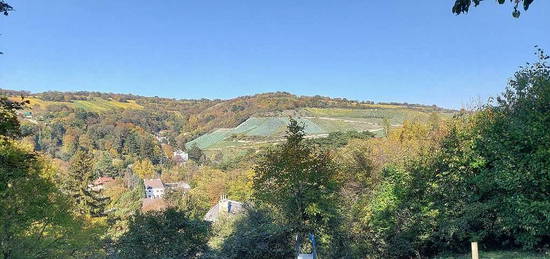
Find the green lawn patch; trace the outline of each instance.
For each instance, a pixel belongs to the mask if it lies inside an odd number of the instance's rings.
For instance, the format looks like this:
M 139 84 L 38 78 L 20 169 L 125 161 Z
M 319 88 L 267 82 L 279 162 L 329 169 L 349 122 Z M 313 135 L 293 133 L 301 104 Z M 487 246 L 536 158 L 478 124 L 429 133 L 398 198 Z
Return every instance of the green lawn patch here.
M 515 251 L 489 251 L 485 252 L 480 250 L 479 255 L 480 259 L 543 259 L 550 258 L 550 254 L 546 254 L 533 252 Z M 434 259 L 472 259 L 471 254 L 464 255 L 443 255 L 432 258 Z

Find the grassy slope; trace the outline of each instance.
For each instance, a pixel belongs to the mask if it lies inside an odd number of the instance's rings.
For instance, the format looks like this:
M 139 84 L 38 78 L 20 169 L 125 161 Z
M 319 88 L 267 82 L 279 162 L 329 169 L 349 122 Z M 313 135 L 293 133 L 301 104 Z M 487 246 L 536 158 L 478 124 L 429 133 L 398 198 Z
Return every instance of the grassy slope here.
M 89 101 L 78 100 L 71 102 L 61 102 L 45 101 L 37 98 L 31 97 L 25 98 L 30 101 L 30 107 L 37 105 L 42 109 L 45 109 L 49 105 L 65 105 L 72 108 L 80 108 L 88 111 L 99 112 L 111 110 L 120 108 L 123 109 L 142 109 L 143 107 L 131 100 L 127 102 L 120 102 L 112 100 L 107 100 L 100 98 L 95 98 Z M 20 100 L 17 98 L 10 98 L 16 100 Z

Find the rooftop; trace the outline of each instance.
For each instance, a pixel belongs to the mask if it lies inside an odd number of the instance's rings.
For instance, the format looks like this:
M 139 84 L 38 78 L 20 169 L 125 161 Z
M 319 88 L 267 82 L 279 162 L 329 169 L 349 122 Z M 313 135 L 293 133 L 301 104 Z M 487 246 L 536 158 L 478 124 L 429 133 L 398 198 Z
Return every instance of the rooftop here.
M 228 215 L 234 215 L 242 211 L 243 209 L 243 204 L 240 202 L 235 201 L 227 199 L 222 199 L 214 206 L 208 211 L 204 218 L 204 220 L 213 222 L 217 220 L 220 215 L 222 215 L 222 213 L 226 213 Z
M 161 180 L 161 179 L 156 178 L 158 179 L 144 179 L 144 183 L 146 189 L 148 187 L 155 188 L 164 188 L 164 186 Z

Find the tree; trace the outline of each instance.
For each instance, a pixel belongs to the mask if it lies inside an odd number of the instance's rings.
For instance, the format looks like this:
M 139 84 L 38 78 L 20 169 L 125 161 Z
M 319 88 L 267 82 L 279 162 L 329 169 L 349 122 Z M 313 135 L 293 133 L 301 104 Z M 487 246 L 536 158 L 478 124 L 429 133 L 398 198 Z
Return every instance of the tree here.
M 6 16 L 9 15 L 9 12 L 13 11 L 13 7 L 6 3 L 5 1 L 1 0 L 0 1 L 0 13 L 2 13 Z M 0 52 L 0 54 L 3 54 L 3 52 Z
M 13 7 L 9 5 L 9 4 L 2 0 L 0 2 L 0 12 L 4 14 L 6 16 L 8 15 L 10 11 L 13 11 Z
M 93 217 L 97 217 L 104 216 L 105 207 L 109 201 L 108 197 L 103 197 L 99 192 L 90 188 L 93 180 L 93 157 L 85 151 L 79 150 L 73 157 L 70 162 L 70 165 L 67 174 L 63 180 L 63 189 L 71 198 L 77 208 L 78 213 L 82 215 L 89 215 Z
M 271 211 L 258 208 L 248 207 L 243 214 L 230 217 L 222 217 L 217 220 L 212 227 L 213 236 L 210 240 L 211 252 L 207 258 L 276 258 L 293 258 L 293 248 L 288 244 L 292 244 L 292 234 L 286 226 L 276 223 L 276 219 L 272 216 Z
M 60 192 L 54 182 L 55 170 L 50 163 L 39 155 L 22 147 L 19 143 L 10 140 L 0 139 L 0 258 L 52 258 L 85 257 L 90 250 L 99 255 L 98 244 L 98 228 L 81 217 L 72 214 L 73 207 L 66 195 Z
M 338 207 L 336 197 L 341 185 L 337 178 L 336 169 L 328 152 L 315 150 L 304 143 L 304 127 L 291 117 L 287 132 L 286 142 L 281 145 L 266 152 L 255 167 L 256 173 L 253 178 L 254 194 L 255 198 L 259 203 L 273 208 L 280 213 L 285 223 L 291 232 L 301 237 L 311 233 L 318 235 L 325 232 L 331 221 L 335 216 Z
M 15 111 L 22 108 L 22 103 L 12 102 L 3 97 L 0 101 L 0 116 L 1 120 L 0 135 L 0 257 L 7 259 L 22 256 L 31 257 L 50 257 L 85 256 L 79 252 L 82 247 L 90 248 L 90 241 L 97 237 L 93 231 L 94 227 L 86 224 L 82 219 L 74 216 L 70 213 L 72 206 L 67 201 L 67 196 L 60 192 L 53 182 L 55 172 L 48 162 L 37 154 L 24 148 L 14 138 L 20 137 L 19 122 L 15 115 Z
M 540 60 L 518 71 L 503 94 L 474 113 L 464 113 L 456 115 L 446 126 L 448 133 L 435 143 L 431 151 L 428 149 L 416 156 L 408 156 L 406 163 L 388 163 L 384 166 L 380 182 L 372 188 L 372 194 L 358 202 L 358 224 L 353 224 L 360 230 L 357 239 L 361 250 L 382 258 L 398 258 L 427 256 L 444 251 L 465 251 L 470 240 L 481 242 L 488 249 L 544 249 L 550 236 L 550 179 L 548 175 L 550 142 L 550 66 L 545 62 L 550 58 L 539 50 Z
M 98 159 L 97 160 L 94 165 L 94 175 L 95 177 L 104 176 L 115 177 L 119 176 L 117 168 L 113 165 L 113 161 L 109 154 L 106 152 L 101 152 Z
M 317 145 L 321 148 L 325 148 L 329 150 L 332 150 L 343 147 L 347 144 L 352 140 L 357 139 L 367 139 L 372 138 L 376 135 L 369 131 L 364 131 L 360 132 L 356 131 L 350 131 L 344 132 L 338 131 L 329 133 L 327 137 L 321 138 L 307 139 L 307 144 Z
M 132 189 L 126 187 L 121 180 L 117 179 L 114 184 L 110 184 L 110 186 L 104 190 L 105 195 L 109 197 L 111 201 L 107 208 L 110 212 L 108 215 L 109 229 L 107 234 L 112 240 L 116 240 L 122 236 L 128 229 L 128 225 L 130 218 L 138 213 L 142 206 L 142 201 L 145 191 L 142 183 L 137 185 Z
M 423 174 L 411 173 L 412 168 L 426 169 L 421 172 L 430 172 L 431 168 L 426 168 L 425 164 L 415 161 L 430 158 L 434 153 L 438 153 L 438 146 L 446 128 L 442 125 L 435 127 L 434 122 L 426 123 L 405 121 L 402 127 L 392 130 L 386 138 L 376 138 L 365 140 L 356 140 L 337 152 L 337 158 L 340 163 L 341 173 L 345 184 L 341 191 L 345 231 L 341 231 L 347 239 L 354 257 L 363 258 L 369 256 L 377 258 L 402 258 L 414 256 L 420 251 L 415 242 L 420 241 L 415 237 L 423 237 L 431 231 L 425 231 L 422 227 L 428 229 L 434 224 L 428 224 L 433 217 L 428 213 L 419 213 L 425 200 L 426 181 L 422 178 Z
M 476 7 L 480 4 L 482 0 L 455 0 L 455 3 L 452 9 L 452 12 L 458 15 L 463 13 L 467 13 L 473 2 L 474 6 Z M 514 10 L 512 14 L 514 18 L 519 18 L 519 17 L 521 13 L 518 9 L 521 2 L 524 10 L 527 11 L 530 6 L 533 2 L 535 0 L 510 0 L 514 5 Z M 505 0 L 498 0 L 498 4 L 503 4 L 507 1 Z
M 4 137 L 13 138 L 20 137 L 21 132 L 20 131 L 20 124 L 17 118 L 16 111 L 23 109 L 26 104 L 28 104 L 28 100 L 23 100 L 20 102 L 10 100 L 6 97 L 0 95 L 0 136 Z
M 229 174 L 218 169 L 207 167 L 202 167 L 193 177 L 190 184 L 193 188 L 184 195 L 186 196 L 182 198 L 178 206 L 186 209 L 194 215 L 200 215 L 201 218 L 211 207 L 217 203 L 221 195 L 228 193 L 230 181 L 229 183 Z
M 190 159 L 198 163 L 199 164 L 203 163 L 206 159 L 206 157 L 203 151 L 195 144 L 193 144 L 191 148 L 190 148 L 188 152 L 189 158 Z
M 384 136 L 386 137 L 390 135 L 389 134 L 391 130 L 391 123 L 389 119 L 388 118 L 384 118 L 382 122 L 384 132 Z
M 150 160 L 146 158 L 136 161 L 131 169 L 142 179 L 147 179 L 155 177 L 155 170 L 154 166 Z
M 433 234 L 444 243 L 454 244 L 473 239 L 490 245 L 497 244 L 501 247 L 512 247 L 519 246 L 525 249 L 531 249 L 544 246 L 550 236 L 550 179 L 547 172 L 550 167 L 550 135 L 548 131 L 550 124 L 550 67 L 546 62 L 549 57 L 539 50 L 539 61 L 524 67 L 516 73 L 503 94 L 496 99 L 496 103 L 490 103 L 473 115 L 462 119 L 463 121 L 454 126 L 450 135 L 444 139 L 442 152 L 435 158 L 431 171 L 436 172 L 429 181 L 432 188 L 429 202 L 433 204 L 439 213 L 437 226 L 439 230 Z
M 118 255 L 124 258 L 195 258 L 207 249 L 207 245 L 209 229 L 209 223 L 202 220 L 192 219 L 184 212 L 170 208 L 164 211 L 157 211 L 144 214 L 139 214 L 133 217 L 130 221 L 128 231 L 117 241 L 116 248 Z
M 473 172 L 477 172 L 474 178 L 481 181 L 477 182 L 472 204 L 480 208 L 482 217 L 488 221 L 496 218 L 501 219 L 488 230 L 483 226 L 477 234 L 491 232 L 500 239 L 511 241 L 529 249 L 543 245 L 550 237 L 550 177 L 548 173 L 550 166 L 550 97 L 550 66 L 547 62 L 549 57 L 540 48 L 537 53 L 540 61 L 524 67 L 516 73 L 503 94 L 496 99 L 496 104 L 487 106 L 475 121 L 473 132 L 474 163 L 470 166 Z M 477 215 L 471 215 L 473 219 Z

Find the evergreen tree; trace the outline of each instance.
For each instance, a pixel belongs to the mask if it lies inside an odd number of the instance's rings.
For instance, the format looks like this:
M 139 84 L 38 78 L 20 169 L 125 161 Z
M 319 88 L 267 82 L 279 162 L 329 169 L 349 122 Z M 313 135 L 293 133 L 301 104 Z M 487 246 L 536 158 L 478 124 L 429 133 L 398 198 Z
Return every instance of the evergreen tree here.
M 195 144 L 194 143 L 190 149 L 189 148 L 188 154 L 190 159 L 200 164 L 206 160 L 206 157 L 203 151 Z
M 94 217 L 103 216 L 105 207 L 108 202 L 108 198 L 102 196 L 99 192 L 92 189 L 91 186 L 93 179 L 93 157 L 89 154 L 82 150 L 79 150 L 73 157 L 70 162 L 70 166 L 64 181 L 63 187 L 65 192 L 71 196 L 76 206 L 79 213 L 83 215 L 90 215 Z
M 29 101 L 24 101 L 18 102 L 9 100 L 7 97 L 0 96 L 0 136 L 3 138 L 16 138 L 21 136 L 20 128 L 20 124 L 17 118 L 16 110 L 21 110 Z

